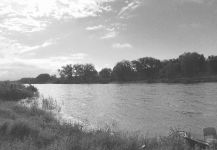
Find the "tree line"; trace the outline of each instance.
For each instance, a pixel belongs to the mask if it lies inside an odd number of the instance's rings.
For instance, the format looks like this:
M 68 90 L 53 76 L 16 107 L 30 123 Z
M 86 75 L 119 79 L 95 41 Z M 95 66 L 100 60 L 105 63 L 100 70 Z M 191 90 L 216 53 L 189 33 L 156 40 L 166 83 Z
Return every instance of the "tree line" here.
M 195 52 L 191 53 L 189 52 L 181 55 L 175 59 L 164 60 L 162 61 L 155 58 L 150 57 L 146 57 L 140 58 L 136 60 L 131 61 L 127 60 L 123 60 L 119 62 L 112 68 L 104 68 L 98 72 L 95 68 L 93 64 L 73 64 L 75 65 L 70 64 L 63 66 L 58 70 L 58 77 L 55 75 L 41 74 L 35 78 L 24 78 L 20 80 L 23 83 L 63 83 L 67 84 L 78 83 L 104 83 L 115 82 L 144 81 L 150 81 L 152 82 L 158 80 L 171 80 L 183 78 L 192 78 L 197 77 L 217 75 L 217 56 L 210 56 L 206 59 L 203 54 L 199 54 Z

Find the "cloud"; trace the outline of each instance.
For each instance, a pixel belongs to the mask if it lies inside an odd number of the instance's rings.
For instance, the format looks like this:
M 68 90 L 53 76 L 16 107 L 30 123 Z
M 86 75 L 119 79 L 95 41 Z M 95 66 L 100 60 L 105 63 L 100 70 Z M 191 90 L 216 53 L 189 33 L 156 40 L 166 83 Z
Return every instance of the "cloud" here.
M 22 17 L 23 18 L 16 17 L 18 18 L 10 18 L 4 19 L 0 25 L 0 28 L 9 30 L 9 31 L 26 32 L 35 32 L 40 31 L 46 28 L 48 23 L 49 22 L 44 21 L 40 21 L 32 18 L 26 17 L 28 18 Z
M 101 37 L 100 39 L 109 39 L 113 38 L 117 36 L 118 32 L 117 29 L 118 31 L 117 27 L 114 26 L 109 28 L 108 26 L 105 30 L 106 33 L 102 36 Z
M 12 63 L 4 64 L 0 71 L 0 80 L 15 80 L 25 77 L 36 77 L 38 74 L 48 72 L 48 70 L 40 68 L 39 67 L 26 64 L 18 63 L 16 62 L 15 64 L 14 62 Z
M 105 27 L 102 25 L 96 25 L 98 26 L 86 27 L 86 30 L 91 31 L 100 30 L 98 29 L 103 29 Z
M 124 27 L 124 25 L 119 23 L 113 23 L 111 24 L 106 26 L 102 25 L 91 26 L 84 28 L 88 31 L 99 31 L 99 34 L 104 34 L 99 38 L 102 39 L 109 39 L 113 38 L 117 36 L 120 29 L 120 27 Z
M 71 16 L 76 18 L 92 16 L 96 16 L 98 12 L 99 13 L 103 11 L 107 11 L 111 10 L 106 6 L 104 4 L 112 1 L 114 0 L 1 0 L 0 8 L 4 8 L 7 10 L 1 11 L 5 14 L 24 16 L 35 17 L 33 18 L 44 17 L 50 17 L 58 19 L 62 18 L 66 15 L 67 16 Z
M 111 11 L 111 7 L 105 4 L 115 0 L 1 0 L 0 7 L 0 29 L 5 29 L 9 31 L 26 32 L 34 32 L 44 30 L 49 24 L 52 18 L 53 19 L 59 20 L 67 18 L 77 18 L 92 17 L 97 16 L 104 12 Z
M 37 59 L 28 59 L 30 58 L 22 59 L 25 53 L 26 54 L 32 54 L 34 51 L 42 49 L 54 44 L 55 42 L 56 41 L 52 39 L 45 41 L 45 42 L 38 45 L 31 46 L 27 45 L 25 45 L 14 40 L 11 40 L 7 38 L 0 36 L 0 42 L 1 40 L 0 47 L 1 47 L 0 52 L 1 62 L 0 60 L 0 65 L 3 66 L 12 62 L 17 63 L 28 64 L 35 65 L 39 67 L 43 67 L 47 68 L 47 66 L 52 65 L 54 68 L 54 66 L 58 66 L 58 64 L 61 64 L 70 62 L 73 60 L 80 60 L 84 59 L 87 55 L 88 54 L 82 53 L 69 54 L 66 56 L 62 56 L 52 57 Z
M 193 3 L 201 4 L 206 3 L 211 3 L 215 1 L 216 0 L 174 0 L 180 3 L 187 3 L 185 2 L 190 3 L 188 2 Z
M 43 48 L 47 47 L 53 44 L 53 40 L 48 40 L 43 43 L 39 45 L 31 46 L 25 45 L 20 43 L 15 40 L 13 40 L 6 38 L 2 36 L 0 36 L 0 42 L 1 40 L 0 46 L 1 50 L 0 48 L 0 56 L 6 58 L 10 58 L 8 59 L 15 57 L 17 57 L 25 53 L 29 53 L 29 52 L 37 50 Z
M 52 43 L 50 39 L 49 41 L 47 41 L 40 45 L 32 46 L 23 46 L 21 50 L 20 49 L 19 54 L 21 54 L 32 51 L 42 48 L 48 47 L 48 46 L 52 45 Z
M 60 56 L 44 58 L 32 59 L 23 59 L 19 57 L 13 58 L 10 59 L 6 58 L 1 59 L 0 64 L 1 67 L 2 65 L 0 72 L 0 80 L 13 80 L 21 78 L 25 76 L 26 77 L 34 77 L 41 73 L 48 73 L 53 74 L 51 73 L 56 73 L 57 69 L 67 64 L 82 63 L 88 56 L 87 54 L 83 53 L 73 53 L 66 56 Z
M 131 44 L 127 43 L 121 43 L 123 44 L 119 43 L 116 43 L 111 46 L 114 48 L 119 48 L 117 49 L 128 48 L 132 48 L 133 46 Z
M 40 67 L 46 69 L 51 70 L 49 69 L 54 69 L 54 70 L 64 65 L 69 64 L 78 63 L 82 61 L 89 56 L 85 53 L 73 53 L 66 56 L 58 56 L 45 58 L 31 59 L 25 59 L 27 60 L 21 59 L 20 59 L 15 60 L 24 64 L 29 64 Z
M 140 5 L 141 7 L 142 1 L 140 0 L 135 0 L 129 3 L 127 3 L 127 6 L 125 6 L 119 11 L 118 16 L 120 16 L 120 18 L 127 18 L 128 16 L 126 13 L 130 11 L 132 11 L 139 7 Z
M 105 35 L 100 38 L 102 39 L 108 39 L 116 37 L 117 33 L 114 31 L 112 31 L 105 34 Z

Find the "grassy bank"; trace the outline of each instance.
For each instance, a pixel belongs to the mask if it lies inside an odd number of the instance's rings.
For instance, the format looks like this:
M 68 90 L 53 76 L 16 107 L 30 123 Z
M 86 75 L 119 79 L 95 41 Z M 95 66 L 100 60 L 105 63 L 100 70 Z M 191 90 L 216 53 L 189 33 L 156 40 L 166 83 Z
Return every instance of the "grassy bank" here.
M 115 134 L 109 130 L 83 131 L 82 126 L 69 124 L 62 124 L 57 120 L 54 117 L 51 112 L 46 111 L 39 109 L 33 105 L 33 106 L 28 108 L 24 106 L 19 105 L 14 102 L 0 102 L 0 150 L 14 150 L 18 149 L 27 150 L 89 150 L 137 150 L 141 149 L 141 146 L 145 144 L 147 149 L 154 150 L 162 149 L 169 150 L 169 149 L 173 150 L 175 149 L 180 150 L 184 149 L 183 139 L 176 134 L 167 137 L 157 138 L 145 138 L 137 136 L 132 136 L 122 133 L 115 132 Z
M 14 83 L 8 82 L 4 82 L 0 83 L 0 99 L 10 101 L 8 100 L 12 101 L 16 101 L 21 99 L 30 98 L 36 96 L 38 92 L 36 88 L 35 87 L 31 85 L 25 86 L 21 84 Z
M 177 134 L 172 134 L 171 136 L 165 137 L 153 138 L 143 137 L 136 135 L 130 135 L 120 132 L 113 132 L 110 130 L 96 130 L 88 131 L 84 130 L 82 126 L 64 123 L 60 123 L 60 121 L 55 118 L 51 110 L 56 109 L 55 105 L 49 100 L 43 98 L 42 103 L 43 109 L 39 109 L 37 103 L 31 103 L 28 107 L 14 101 L 6 101 L 2 99 L 0 101 L 0 150 L 141 150 L 142 145 L 146 145 L 146 149 L 151 150 L 181 150 L 185 149 L 184 142 L 182 138 Z

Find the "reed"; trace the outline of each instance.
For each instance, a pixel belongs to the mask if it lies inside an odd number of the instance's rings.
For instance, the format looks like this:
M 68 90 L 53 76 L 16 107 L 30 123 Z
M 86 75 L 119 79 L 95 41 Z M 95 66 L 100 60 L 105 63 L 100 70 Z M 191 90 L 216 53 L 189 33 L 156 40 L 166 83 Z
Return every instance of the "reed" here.
M 38 91 L 34 86 L 30 85 L 27 86 L 20 84 L 8 82 L 3 82 L 1 83 L 0 84 L 0 100 L 5 100 L 16 101 L 22 99 L 30 98 L 36 96 L 38 93 Z
M 107 129 L 94 130 L 88 131 L 84 130 L 83 126 L 76 124 L 62 123 L 54 117 L 51 111 L 44 110 L 40 109 L 34 105 L 27 107 L 23 105 L 18 104 L 14 102 L 1 102 L 0 107 L 0 112 L 9 112 L 4 114 L 4 116 L 0 115 L 0 150 L 13 150 L 17 149 L 30 150 L 141 150 L 143 145 L 149 150 L 184 150 L 185 148 L 184 140 L 173 130 L 171 136 L 153 138 L 136 135 L 131 135 L 126 133 L 120 132 L 113 132 Z M 53 104 L 48 104 L 51 100 L 50 98 L 45 104 L 53 106 Z
M 85 130 L 82 125 L 62 122 L 55 117 L 53 111 L 59 112 L 61 109 L 57 104 L 57 102 L 51 98 L 43 98 L 39 99 L 33 98 L 38 90 L 32 86 L 27 86 L 8 83 L 0 84 L 0 99 L 4 99 L 4 101 L 0 101 L 0 150 L 15 150 L 19 149 L 26 150 L 140 150 L 144 149 L 153 150 L 184 150 L 185 148 L 184 141 L 174 130 L 172 136 L 153 138 L 136 135 L 132 135 L 121 132 L 114 132 L 110 129 Z M 15 101 L 26 98 L 31 98 L 22 101 L 18 103 Z

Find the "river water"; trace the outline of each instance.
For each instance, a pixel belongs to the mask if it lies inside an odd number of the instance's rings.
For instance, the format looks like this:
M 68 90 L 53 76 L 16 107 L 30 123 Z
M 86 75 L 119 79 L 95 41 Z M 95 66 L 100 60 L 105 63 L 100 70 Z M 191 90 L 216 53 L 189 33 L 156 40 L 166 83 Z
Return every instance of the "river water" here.
M 189 131 L 196 135 L 202 135 L 202 129 L 205 127 L 217 127 L 217 83 L 184 84 L 147 84 L 143 83 L 141 84 L 83 84 L 79 85 L 73 84 L 74 85 L 64 84 L 49 84 L 35 85 L 39 90 L 40 94 L 44 95 L 44 97 L 52 97 L 61 105 L 63 113 L 72 118 L 90 126 L 102 128 L 109 126 L 114 129 L 122 130 L 132 132 L 139 132 L 145 135 L 157 136 L 158 135 L 167 135 L 171 128 L 177 128 L 181 130 Z

